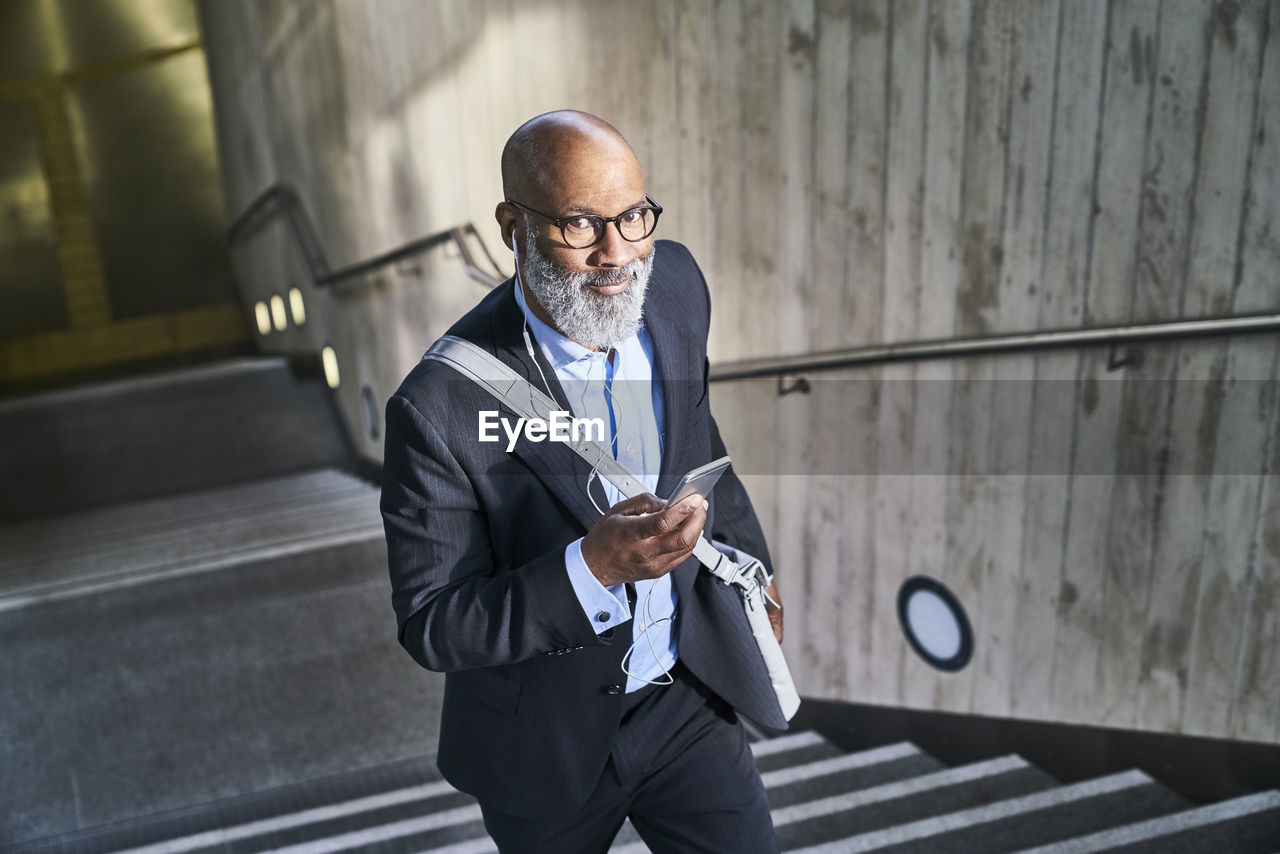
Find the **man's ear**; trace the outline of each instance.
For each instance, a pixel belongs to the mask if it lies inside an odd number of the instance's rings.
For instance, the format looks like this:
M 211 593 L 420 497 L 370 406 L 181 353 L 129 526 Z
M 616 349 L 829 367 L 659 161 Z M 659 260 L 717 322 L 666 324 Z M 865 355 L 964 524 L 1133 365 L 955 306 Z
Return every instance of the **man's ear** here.
M 500 228 L 503 242 L 509 249 L 514 249 L 514 233 L 518 222 L 518 218 L 514 209 L 504 201 L 498 204 L 495 209 L 495 218 Z

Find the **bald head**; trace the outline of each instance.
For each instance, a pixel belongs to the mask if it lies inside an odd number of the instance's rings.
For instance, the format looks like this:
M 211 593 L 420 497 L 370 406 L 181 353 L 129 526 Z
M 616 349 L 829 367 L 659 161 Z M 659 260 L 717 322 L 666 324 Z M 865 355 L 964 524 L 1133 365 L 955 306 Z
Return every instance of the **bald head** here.
M 563 201 L 564 190 L 583 180 L 585 173 L 600 173 L 609 169 L 633 169 L 642 176 L 638 160 L 629 144 L 613 126 L 594 115 L 574 110 L 560 110 L 539 115 L 522 124 L 509 138 L 502 153 L 501 164 L 504 197 L 537 208 L 542 204 L 552 207 Z
M 517 280 L 532 312 L 545 323 L 583 345 L 598 350 L 634 334 L 642 320 L 644 296 L 653 257 L 653 230 L 659 210 L 649 208 L 643 172 L 632 148 L 615 128 L 597 117 L 578 111 L 556 111 L 532 118 L 514 132 L 503 149 L 502 162 L 504 201 L 496 205 L 495 216 L 505 245 L 515 252 Z M 636 211 L 643 207 L 649 231 L 635 240 Z M 589 216 L 609 220 L 599 227 L 583 225 Z M 577 228 L 573 241 L 565 228 Z

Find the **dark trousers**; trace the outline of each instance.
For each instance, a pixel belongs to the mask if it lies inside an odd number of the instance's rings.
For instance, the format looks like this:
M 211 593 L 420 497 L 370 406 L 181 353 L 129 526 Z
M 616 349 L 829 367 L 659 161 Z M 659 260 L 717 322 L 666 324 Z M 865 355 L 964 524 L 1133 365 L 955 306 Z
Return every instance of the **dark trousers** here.
M 778 851 L 766 796 L 743 730 L 730 708 L 677 662 L 674 685 L 646 687 L 626 697 L 627 707 L 603 775 L 586 802 L 570 815 L 553 819 L 527 819 L 505 814 L 481 804 L 486 829 L 504 854 L 604 854 L 627 816 L 654 854 L 726 854 L 774 854 Z

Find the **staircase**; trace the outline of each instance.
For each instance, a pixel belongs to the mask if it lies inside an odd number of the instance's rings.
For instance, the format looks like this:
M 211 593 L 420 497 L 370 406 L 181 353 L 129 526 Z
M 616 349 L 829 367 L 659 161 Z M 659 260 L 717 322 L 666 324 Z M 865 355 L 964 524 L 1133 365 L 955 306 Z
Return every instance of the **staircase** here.
M 293 376 L 280 360 L 235 360 L 203 368 L 0 404 L 0 670 L 0 852 L 128 852 L 138 854 L 193 852 L 492 852 L 475 803 L 440 779 L 428 754 L 435 743 L 442 681 L 414 665 L 395 640 L 376 487 L 345 472 L 346 446 L 319 382 Z M 905 742 L 847 754 L 813 731 L 753 743 L 784 852 L 1202 852 L 1280 854 L 1280 792 L 1270 791 L 1207 805 L 1193 805 L 1136 770 L 1065 785 L 1015 755 L 950 767 Z M 639 854 L 647 850 L 628 823 L 611 850 Z
M 233 359 L 226 362 L 0 402 L 0 665 L 0 849 L 163 812 L 179 811 L 359 769 L 377 768 L 435 743 L 440 681 L 416 667 L 396 642 L 377 487 L 343 470 L 350 458 L 326 388 L 318 378 L 295 374 L 283 359 Z
M 1270 854 L 1280 849 L 1280 792 L 1268 792 L 1205 806 L 1193 806 L 1140 772 L 1132 771 L 1065 786 L 1014 755 L 949 769 L 907 742 L 846 754 L 814 732 L 801 732 L 752 744 L 773 807 L 772 815 L 781 849 L 786 852 L 899 852 L 1079 854 L 1086 852 L 1221 852 L 1225 854 Z M 175 854 L 179 852 L 275 852 L 279 854 L 335 854 L 339 852 L 483 854 L 497 850 L 484 832 L 478 805 L 440 779 L 428 760 L 421 759 L 308 785 L 12 849 L 16 852 L 116 852 L 120 854 Z M 648 850 L 628 823 L 623 826 L 610 854 L 644 854 Z

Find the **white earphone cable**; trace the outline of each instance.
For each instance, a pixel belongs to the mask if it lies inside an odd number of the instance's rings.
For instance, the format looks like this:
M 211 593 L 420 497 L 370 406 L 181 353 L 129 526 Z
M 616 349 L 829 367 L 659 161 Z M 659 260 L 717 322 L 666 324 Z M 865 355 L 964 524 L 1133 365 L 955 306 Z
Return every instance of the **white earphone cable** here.
M 630 671 L 629 664 L 639 639 L 635 639 L 624 654 L 621 664 L 621 671 L 628 677 L 649 685 L 673 685 L 674 678 L 671 672 L 662 666 L 660 656 L 650 633 L 650 629 L 673 622 L 675 614 L 674 609 L 671 615 L 654 620 L 650 610 L 654 584 L 649 584 L 642 610 L 645 617 L 634 633 L 644 638 L 654 662 L 662 669 L 663 678 L 651 680 Z M 610 452 L 616 459 L 618 443 L 618 431 L 615 426 L 620 423 L 622 406 L 612 389 L 612 380 L 604 382 L 603 387 L 613 414 L 615 427 L 610 446 Z M 536 357 L 526 316 L 523 321 L 522 333 L 527 352 L 537 371 L 548 396 L 555 398 L 549 383 Z M 598 464 L 593 466 L 586 480 L 586 489 L 588 497 L 597 511 L 603 516 L 606 511 L 600 507 L 590 489 L 592 479 L 598 476 Z M 515 279 L 517 288 L 524 288 L 520 274 L 518 242 L 512 233 L 512 248 L 515 261 Z M 614 350 L 606 352 L 606 360 L 612 359 Z M 638 615 L 633 614 L 632 618 L 634 622 Z M 531 395 L 531 408 L 534 408 Z

